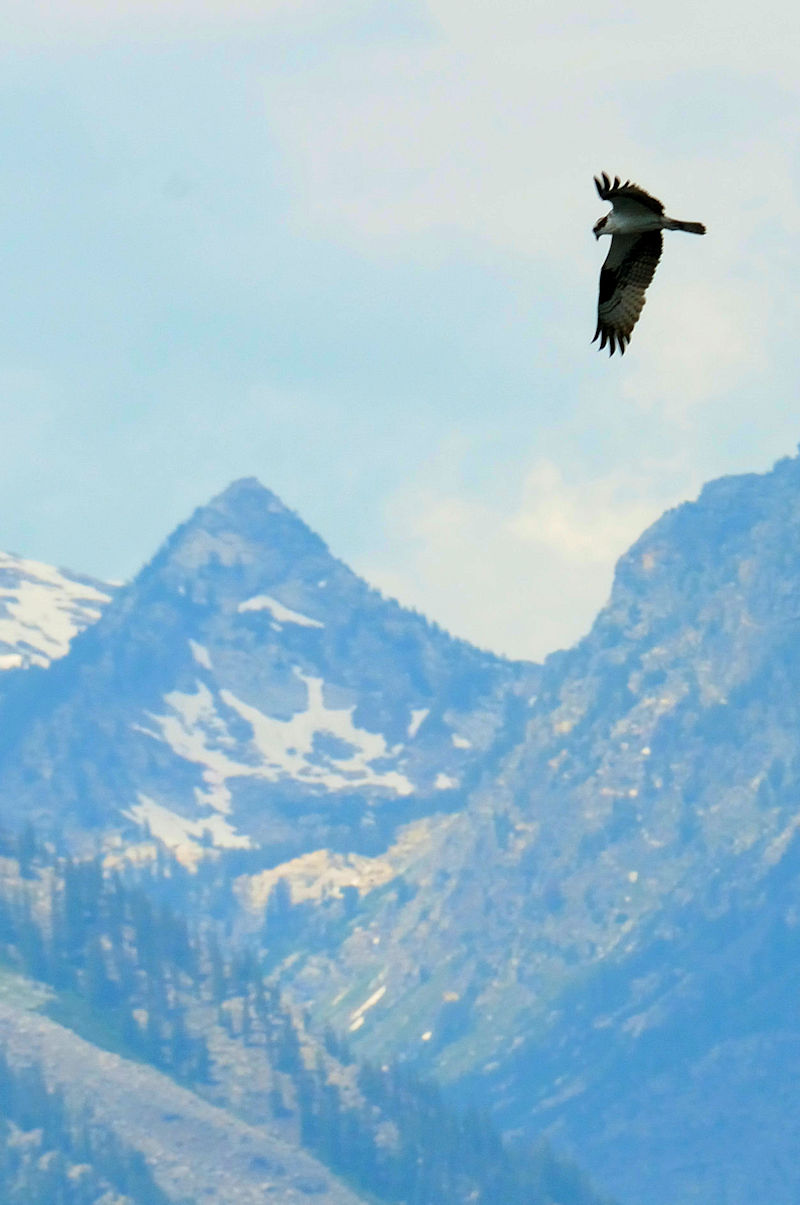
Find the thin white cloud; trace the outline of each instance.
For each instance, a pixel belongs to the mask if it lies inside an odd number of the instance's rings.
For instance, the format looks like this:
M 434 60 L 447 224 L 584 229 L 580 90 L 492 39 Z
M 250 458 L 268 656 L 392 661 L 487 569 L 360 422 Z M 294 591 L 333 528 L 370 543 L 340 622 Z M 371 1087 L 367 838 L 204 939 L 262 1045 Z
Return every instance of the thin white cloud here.
M 414 491 L 394 500 L 391 520 L 407 536 L 397 566 L 361 566 L 370 580 L 388 594 L 417 606 L 456 634 L 505 654 L 540 659 L 555 648 L 570 646 L 586 632 L 609 593 L 616 559 L 666 507 L 693 492 L 687 473 L 676 466 L 634 470 L 570 482 L 555 464 L 541 459 L 525 475 L 517 501 L 506 509 L 431 489 Z
M 298 37 L 331 24 L 357 20 L 376 8 L 381 0 L 114 0 L 113 4 L 99 0 L 1 0 L 0 12 L 4 32 L 3 49 L 26 46 L 66 49 L 112 41 L 140 48 L 148 42 L 191 42 L 209 37 L 224 38 L 276 26 Z
M 477 51 L 486 58 L 508 48 L 525 54 L 543 43 L 552 54 L 561 46 L 560 58 L 575 64 L 578 50 L 588 65 L 611 65 L 630 76 L 638 73 L 649 82 L 695 62 L 707 70 L 721 63 L 732 63 L 750 70 L 787 68 L 787 74 L 793 74 L 793 46 L 798 30 L 796 10 L 790 3 L 772 0 L 756 7 L 747 0 L 708 0 L 700 6 L 693 0 L 674 0 L 666 14 L 663 6 L 655 2 L 625 3 L 597 10 L 594 16 L 580 0 L 559 5 L 558 9 L 528 0 L 500 0 L 489 6 L 481 0 L 428 0 L 428 8 L 445 37 L 454 44 Z
M 659 280 L 637 338 L 637 354 L 621 385 L 623 396 L 639 408 L 656 409 L 676 425 L 686 427 L 691 410 L 710 405 L 739 384 L 755 381 L 768 367 L 770 328 L 775 316 L 775 305 L 764 281 L 745 290 L 725 281 L 700 281 L 696 275 L 688 282 L 679 280 L 679 273 L 674 273 L 666 280 Z
M 704 177 L 710 192 L 732 174 L 737 188 L 725 194 L 728 212 L 768 207 L 778 213 L 783 190 L 764 189 L 747 137 L 726 122 L 727 96 L 752 79 L 766 79 L 797 96 L 797 71 L 783 71 L 787 38 L 797 22 L 788 5 L 766 5 L 770 20 L 749 5 L 707 7 L 685 4 L 665 22 L 661 5 L 638 5 L 624 21 L 604 18 L 587 27 L 584 7 L 568 6 L 554 18 L 537 6 L 506 0 L 493 6 L 429 0 L 428 9 L 442 36 L 408 47 L 364 47 L 303 77 L 284 76 L 269 83 L 272 126 L 295 170 L 298 189 L 296 217 L 337 236 L 397 245 L 398 237 L 434 232 L 467 234 L 526 255 L 576 245 L 575 231 L 586 226 L 595 206 L 588 172 L 604 169 L 643 175 L 643 183 L 680 201 L 702 196 Z M 695 156 L 692 125 L 709 117 L 681 109 L 687 72 L 706 75 L 729 72 L 729 90 L 703 99 L 717 121 L 716 138 L 721 179 L 705 148 Z M 781 129 L 759 129 L 760 161 L 769 147 L 790 164 L 793 146 Z M 664 121 L 658 134 L 640 116 L 658 90 L 662 110 L 673 115 L 672 128 Z

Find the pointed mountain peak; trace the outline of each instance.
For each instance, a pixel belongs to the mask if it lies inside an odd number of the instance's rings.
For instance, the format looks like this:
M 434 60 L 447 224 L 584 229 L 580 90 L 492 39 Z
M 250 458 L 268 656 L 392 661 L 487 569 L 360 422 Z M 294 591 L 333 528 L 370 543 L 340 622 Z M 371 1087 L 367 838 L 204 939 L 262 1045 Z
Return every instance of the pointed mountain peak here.
M 256 593 L 270 585 L 305 579 L 315 581 L 333 572 L 349 572 L 333 558 L 323 540 L 314 532 L 272 492 L 252 476 L 235 481 L 205 505 L 200 507 L 174 532 L 137 580 L 140 585 L 148 585 L 160 580 L 168 589 L 195 595 L 199 592 L 207 596 L 213 579 L 211 594 L 248 592 Z
M 300 544 L 317 552 L 327 553 L 327 549 L 320 537 L 309 528 L 298 515 L 284 504 L 280 498 L 253 476 L 236 480 L 207 504 L 198 508 L 190 518 L 175 534 L 179 544 L 195 538 L 198 532 L 225 540 L 243 542 L 250 546 L 272 548 L 287 541 L 295 547 Z
M 296 539 L 300 535 L 318 542 L 321 547 L 325 547 L 321 539 L 307 525 L 296 512 L 287 507 L 279 496 L 265 486 L 254 476 L 236 480 L 206 504 L 195 511 L 186 527 L 200 525 L 209 529 L 218 530 L 221 524 L 241 535 L 260 541 L 272 542 L 278 534 L 293 531 Z
M 247 477 L 236 480 L 209 502 L 208 507 L 227 513 L 256 508 L 278 514 L 292 514 L 278 496 L 266 487 L 255 477 Z

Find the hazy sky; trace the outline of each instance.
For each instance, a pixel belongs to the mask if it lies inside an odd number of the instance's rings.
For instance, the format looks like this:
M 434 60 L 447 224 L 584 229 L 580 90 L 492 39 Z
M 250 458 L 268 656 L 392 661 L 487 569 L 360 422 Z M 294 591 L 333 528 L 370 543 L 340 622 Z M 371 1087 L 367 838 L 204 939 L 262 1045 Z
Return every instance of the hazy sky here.
M 798 373 L 800 314 L 800 18 L 796 4 L 695 1 L 623 5 L 454 0 L 114 0 L 0 0 L 0 223 L 1 547 L 105 577 L 132 576 L 174 525 L 236 477 L 255 474 L 324 537 L 334 552 L 375 583 L 461 635 L 502 652 L 538 657 L 581 636 L 608 593 L 615 559 L 651 520 L 717 474 L 766 468 L 800 440 Z M 590 229 L 602 211 L 591 176 L 602 170 L 634 179 L 663 199 L 672 215 L 707 223 L 706 239 L 671 235 L 628 354 L 610 360 L 592 347 L 598 269 L 608 244 L 596 244 Z

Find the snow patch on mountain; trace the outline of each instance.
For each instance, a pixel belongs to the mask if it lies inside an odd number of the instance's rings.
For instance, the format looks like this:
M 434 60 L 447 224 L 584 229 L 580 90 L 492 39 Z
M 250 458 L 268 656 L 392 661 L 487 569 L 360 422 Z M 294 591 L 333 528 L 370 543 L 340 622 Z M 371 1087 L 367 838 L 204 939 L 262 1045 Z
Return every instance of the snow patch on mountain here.
M 334 708 L 325 705 L 323 680 L 295 671 L 307 690 L 307 707 L 285 720 L 269 716 L 226 689 L 219 690 L 218 703 L 207 684 L 197 680 L 195 693 L 172 691 L 163 698 L 170 711 L 160 715 L 147 713 L 155 729 L 138 723 L 136 729 L 168 745 L 181 759 L 200 766 L 205 787 L 196 789 L 196 801 L 222 814 L 230 813 L 231 797 L 227 782 L 231 778 L 252 777 L 274 782 L 286 777 L 334 791 L 359 787 L 383 788 L 403 797 L 414 792 L 413 783 L 395 767 L 402 745 L 388 746 L 384 736 L 358 727 L 352 718 L 356 707 Z M 247 724 L 253 735 L 248 743 L 233 735 L 222 712 L 225 708 Z M 395 763 L 394 767 L 385 765 L 388 759 Z
M 350 1031 L 353 1032 L 363 1025 L 366 1012 L 375 1006 L 384 996 L 387 990 L 386 985 L 382 985 L 374 992 L 356 1009 L 350 1015 Z
M 212 786 L 221 788 L 227 778 L 252 773 L 254 768 L 229 756 L 224 750 L 237 747 L 237 742 L 230 733 L 224 720 L 217 712 L 214 696 L 206 683 L 197 681 L 195 694 L 173 690 L 163 698 L 171 712 L 163 715 L 148 714 L 150 719 L 161 729 L 157 732 L 137 724 L 137 729 L 157 740 L 163 740 L 181 759 L 205 767 L 204 779 Z
M 216 814 L 193 821 L 175 812 L 145 795 L 139 794 L 137 803 L 125 813 L 130 819 L 148 829 L 152 836 L 174 850 L 178 859 L 192 866 L 202 856 L 204 843 L 220 848 L 248 848 L 251 844 L 249 837 L 238 833 L 223 816 Z
M 275 781 L 284 775 L 335 790 L 357 787 L 373 787 L 386 788 L 402 796 L 410 794 L 415 790 L 407 777 L 395 769 L 376 768 L 373 763 L 397 757 L 403 746 L 388 747 L 384 736 L 356 726 L 353 719 L 354 708 L 330 708 L 324 702 L 323 679 L 294 671 L 307 688 L 308 707 L 287 720 L 276 719 L 245 703 L 228 690 L 220 691 L 221 699 L 252 727 L 254 744 L 263 760 L 257 772 L 261 776 Z M 325 738 L 334 738 L 334 750 L 325 749 Z
M 267 595 L 258 595 L 240 603 L 237 609 L 241 613 L 247 612 L 268 611 L 278 625 L 291 624 L 299 626 L 323 629 L 325 625 L 320 621 L 312 618 L 285 606 L 277 600 Z
M 74 578 L 50 565 L 0 552 L 0 670 L 34 665 L 45 666 L 66 654 L 73 639 L 79 632 L 99 618 L 104 605 L 110 601 L 111 594 L 86 581 Z

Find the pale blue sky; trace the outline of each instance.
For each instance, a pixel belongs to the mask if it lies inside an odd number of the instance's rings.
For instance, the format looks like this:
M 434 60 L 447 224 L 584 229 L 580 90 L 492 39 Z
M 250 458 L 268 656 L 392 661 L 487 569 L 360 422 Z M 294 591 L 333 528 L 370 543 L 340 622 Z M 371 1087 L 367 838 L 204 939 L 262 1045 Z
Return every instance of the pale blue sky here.
M 455 632 L 499 651 L 537 657 L 580 636 L 607 595 L 614 561 L 647 522 L 719 473 L 765 468 L 800 440 L 797 379 L 800 247 L 800 118 L 796 61 L 800 17 L 790 4 L 673 3 L 667 27 L 656 2 L 603 9 L 517 0 L 400 2 L 360 0 L 202 0 L 18 3 L 0 2 L 5 39 L 0 52 L 0 406 L 4 472 L 0 481 L 0 547 L 105 577 L 131 576 L 176 523 L 236 477 L 255 474 L 295 509 L 358 571 Z M 591 179 L 600 170 L 630 176 L 664 200 L 671 214 L 708 223 L 706 240 L 671 237 L 628 354 L 610 361 L 591 347 L 601 247 L 590 230 L 603 208 Z

